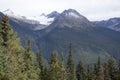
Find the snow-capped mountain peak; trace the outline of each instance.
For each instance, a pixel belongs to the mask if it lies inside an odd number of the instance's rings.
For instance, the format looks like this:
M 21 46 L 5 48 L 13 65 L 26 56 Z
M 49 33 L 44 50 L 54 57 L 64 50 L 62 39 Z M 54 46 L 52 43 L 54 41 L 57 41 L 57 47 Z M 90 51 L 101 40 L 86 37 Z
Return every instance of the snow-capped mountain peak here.
M 15 14 L 14 13 L 12 10 L 8 9 L 4 11 L 3 10 L 4 15 L 7 15 L 9 17 L 16 18 L 17 19 L 21 19 L 23 20 L 27 17 L 23 16 L 22 16 Z
M 83 16 L 79 14 L 80 13 L 73 9 L 69 9 L 64 11 L 63 12 L 62 14 L 66 16 L 78 18 L 84 17 Z
M 50 25 L 59 14 L 60 13 L 58 13 L 54 11 L 54 12 L 51 13 L 47 15 L 44 13 L 41 14 L 41 15 L 30 17 L 27 19 L 35 20 L 40 22 L 40 24 L 46 25 Z
M 61 14 L 56 11 L 54 11 L 47 15 L 48 18 L 55 18 L 59 16 Z
M 47 25 L 51 24 L 51 22 L 55 19 L 53 18 L 48 18 L 45 16 L 40 16 L 42 15 L 38 16 L 35 16 L 27 18 L 31 20 L 35 20 L 39 22 L 41 23 L 39 24 Z
M 14 12 L 12 10 L 8 9 L 2 12 L 4 13 L 4 14 L 9 16 L 12 15 L 10 16 L 14 15 Z
M 28 17 L 22 16 L 15 14 L 14 13 L 12 10 L 8 9 L 4 11 L 3 10 L 4 15 L 6 15 L 11 18 L 20 20 L 28 23 L 35 24 L 37 23 L 38 25 L 38 23 L 44 25 L 48 26 L 49 25 L 54 21 L 54 17 L 47 17 L 49 16 L 44 13 L 40 14 L 42 15 Z M 52 14 L 51 12 L 50 14 Z

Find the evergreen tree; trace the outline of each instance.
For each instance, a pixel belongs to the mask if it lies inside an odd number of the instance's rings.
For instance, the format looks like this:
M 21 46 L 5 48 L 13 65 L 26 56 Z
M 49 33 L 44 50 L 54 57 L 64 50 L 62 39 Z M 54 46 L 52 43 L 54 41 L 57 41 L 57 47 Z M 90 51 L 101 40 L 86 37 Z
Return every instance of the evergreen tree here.
M 65 69 L 64 64 L 64 56 L 62 52 L 61 61 L 61 68 Z
M 40 75 L 41 80 L 43 80 L 44 76 L 44 75 L 43 62 L 42 64 L 43 60 L 42 62 L 42 53 L 40 49 L 39 52 L 36 53 L 37 63 L 40 70 L 41 70 Z
M 117 80 L 120 80 L 120 61 L 119 59 L 118 65 L 118 69 L 117 76 Z
M 109 73 L 111 79 L 114 80 L 114 74 L 116 70 L 115 63 L 112 57 L 110 57 L 107 63 L 107 65 Z
M 94 73 L 94 79 L 96 79 L 97 74 L 96 76 L 97 72 L 97 64 L 95 62 L 94 66 L 94 70 L 93 75 Z
M 0 33 L 1 37 L 3 41 L 2 43 L 4 56 L 6 61 L 6 65 L 7 69 L 6 67 L 7 74 L 6 74 L 9 79 L 12 80 L 17 80 L 21 78 L 22 76 L 20 66 L 22 64 L 19 64 L 21 59 L 20 55 L 21 55 L 23 49 L 20 43 L 19 37 L 18 39 L 16 34 L 11 27 L 9 23 L 8 17 L 7 16 L 3 16 L 2 20 L 0 24 L 1 25 L 0 28 L 1 26 L 0 30 L 1 28 Z
M 97 65 L 95 64 L 93 69 L 93 66 L 88 66 L 87 71 L 85 69 L 81 60 L 77 66 L 77 70 L 75 73 L 75 67 L 72 52 L 72 45 L 70 42 L 69 49 L 69 53 L 67 62 L 67 66 L 65 69 L 64 62 L 64 58 L 63 54 L 61 58 L 61 62 L 59 62 L 57 56 L 57 52 L 53 52 L 51 55 L 50 64 L 49 68 L 47 67 L 43 67 L 42 54 L 42 53 L 40 50 L 37 54 L 36 52 L 36 57 L 34 54 L 31 49 L 31 43 L 29 39 L 25 48 L 24 48 L 21 46 L 19 38 L 17 38 L 17 35 L 13 30 L 9 23 L 8 17 L 4 15 L 0 23 L 0 80 L 116 80 L 120 80 L 120 62 L 119 62 L 117 70 L 119 71 L 116 71 L 115 63 L 112 57 L 111 57 L 105 65 L 103 71 L 103 67 L 101 63 L 100 57 L 98 57 L 98 61 Z M 77 79 L 76 78 L 77 75 Z
M 39 68 L 42 70 L 43 68 L 42 57 L 42 53 L 40 49 L 39 52 L 36 53 L 37 60 Z
M 49 76 L 49 80 L 60 80 L 60 65 L 57 59 L 57 52 L 53 52 L 51 55 L 50 67 Z
M 116 72 L 114 74 L 114 80 L 120 80 L 120 61 L 119 59 L 117 66 L 118 64 Z
M 38 61 L 35 60 L 35 56 L 31 50 L 31 44 L 30 40 L 28 40 L 27 45 L 25 49 L 24 58 L 24 65 L 25 63 L 24 68 L 23 75 L 24 73 L 25 77 L 24 79 L 27 80 L 40 80 L 40 69 L 38 67 L 36 62 Z
M 118 70 L 120 74 L 120 59 L 118 62 Z
M 86 80 L 96 80 L 95 77 L 94 71 L 92 67 L 93 66 L 88 65 L 87 70 L 86 76 Z
M 104 76 L 103 67 L 102 68 L 100 57 L 98 57 L 98 62 L 97 69 L 97 73 L 96 80 L 104 80 Z
M 87 80 L 92 80 L 91 77 L 91 72 L 90 65 L 88 65 L 87 70 Z
M 8 80 L 7 77 L 6 72 L 7 68 L 6 70 L 6 65 L 5 54 L 3 52 L 3 46 L 2 45 L 3 41 L 1 37 L 1 34 L 0 37 L 0 80 Z M 1 28 L 1 25 L 0 27 Z M 0 30 L 1 30 L 2 29 L 0 29 Z
M 61 72 L 61 80 L 66 80 L 67 79 L 67 75 L 66 70 L 64 64 L 64 56 L 62 52 L 61 61 L 61 66 L 60 64 L 61 69 L 60 74 Z
M 86 80 L 85 70 L 83 65 L 82 61 L 80 61 L 77 67 L 77 80 Z
M 107 63 L 105 63 L 104 68 L 104 80 L 111 80 L 109 73 L 109 70 L 107 69 L 109 69 L 107 65 Z
M 40 76 L 42 77 L 41 80 L 49 80 L 50 79 L 49 76 L 50 76 L 49 73 L 50 73 L 48 68 L 46 67 L 42 69 L 45 71 L 43 71 L 43 75 Z
M 70 43 L 69 48 L 69 54 L 67 64 L 67 70 L 68 76 L 68 80 L 76 80 L 75 67 L 73 58 L 72 53 L 72 43 Z

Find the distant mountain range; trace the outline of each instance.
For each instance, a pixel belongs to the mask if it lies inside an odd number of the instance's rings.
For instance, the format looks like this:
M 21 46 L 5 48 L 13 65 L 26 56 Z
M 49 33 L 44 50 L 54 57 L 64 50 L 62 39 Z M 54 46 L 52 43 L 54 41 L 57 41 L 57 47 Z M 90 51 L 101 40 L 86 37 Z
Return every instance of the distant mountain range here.
M 16 20 L 20 20 L 27 23 L 32 24 L 36 24 L 36 26 L 34 25 L 35 26 L 31 29 L 36 30 L 40 30 L 45 28 L 51 24 L 55 19 L 56 18 L 61 15 L 61 13 L 59 13 L 56 11 L 54 11 L 48 14 L 43 13 L 37 16 L 28 17 L 27 19 L 27 17 L 14 14 L 14 12 L 12 10 L 8 9 L 4 11 L 3 10 L 3 14 L 7 15 L 11 18 L 15 19 Z M 120 31 L 120 19 L 118 16 L 117 18 L 113 18 L 106 20 L 98 21 L 94 21 L 93 23 L 98 26 L 101 27 L 105 27 L 116 31 Z M 70 15 L 68 16 L 73 16 L 77 18 L 77 17 L 81 16 L 85 18 L 84 16 L 80 15 L 79 14 L 78 12 L 72 9 L 67 10 L 69 11 L 65 10 L 62 14 L 63 14 Z M 69 12 L 72 11 L 73 11 L 73 13 Z M 79 16 L 75 15 L 78 14 Z
M 12 10 L 8 9 L 2 12 L 4 13 L 4 14 L 9 16 L 11 18 L 16 20 L 16 19 L 30 24 L 33 24 L 34 26 L 33 29 L 35 30 L 39 30 L 45 28 L 50 25 L 59 14 L 57 11 L 54 11 L 49 14 L 47 14 L 43 13 L 37 16 L 35 16 L 27 17 L 14 14 L 14 12 Z M 34 23 L 35 24 L 37 25 L 35 27 Z M 40 25 L 39 26 L 39 24 L 40 24 Z
M 106 27 L 113 30 L 118 31 L 120 32 L 120 18 L 112 18 L 108 20 L 99 21 L 95 21 L 94 23 L 99 26 L 102 27 Z
M 73 9 L 69 9 L 67 10 L 66 10 L 61 13 L 59 13 L 55 11 L 47 15 L 43 14 L 39 16 L 37 17 L 39 18 L 33 17 L 35 18 L 28 19 L 24 17 L 16 17 L 15 15 L 13 16 L 13 12 L 12 12 L 9 10 L 7 10 L 7 11 L 12 13 L 12 15 L 9 15 L 9 14 L 5 12 L 3 13 L 8 15 L 10 19 L 10 23 L 15 31 L 18 32 L 18 36 L 21 38 L 23 46 L 24 45 L 25 45 L 26 40 L 29 39 L 32 41 L 32 48 L 35 52 L 39 49 L 41 49 L 43 51 L 43 55 L 45 59 L 49 58 L 52 51 L 57 50 L 59 56 L 63 52 L 67 60 L 68 52 L 68 46 L 71 41 L 73 45 L 73 54 L 75 61 L 76 62 L 77 62 L 81 59 L 87 64 L 96 62 L 98 56 L 101 56 L 102 60 L 105 61 L 109 58 L 107 57 L 113 56 L 115 60 L 116 60 L 120 59 L 120 18 L 114 18 L 104 21 L 97 21 L 93 22 L 89 21 L 86 17 L 83 16 L 75 10 Z M 4 16 L 2 15 L 4 14 L 0 13 L 0 17 Z M 43 17 L 44 15 L 44 19 L 40 19 Z

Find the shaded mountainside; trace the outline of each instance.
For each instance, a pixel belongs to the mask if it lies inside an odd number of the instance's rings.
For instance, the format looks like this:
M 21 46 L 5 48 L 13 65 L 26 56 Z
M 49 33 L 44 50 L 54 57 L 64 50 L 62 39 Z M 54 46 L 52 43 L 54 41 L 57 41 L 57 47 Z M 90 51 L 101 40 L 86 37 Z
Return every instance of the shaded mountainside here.
M 16 19 L 14 19 L 10 18 L 10 23 L 15 31 L 16 31 L 21 39 L 23 45 L 25 45 L 26 41 L 26 40 L 30 39 L 32 42 L 32 48 L 35 52 L 39 49 L 41 49 L 43 53 L 44 58 L 48 59 L 53 51 L 55 50 L 59 51 L 58 52 L 59 57 L 63 51 L 64 54 L 66 59 L 67 59 L 68 53 L 68 46 L 71 41 L 73 45 L 73 56 L 75 60 L 76 64 L 81 58 L 83 60 L 85 64 L 94 63 L 96 62 L 98 56 L 101 56 L 102 60 L 105 61 L 109 58 L 107 57 L 113 56 L 114 58 L 114 59 L 118 60 L 120 56 L 120 32 L 117 32 L 113 30 L 103 27 L 99 27 L 95 25 L 86 18 L 80 14 L 76 11 L 71 9 L 64 11 L 56 17 L 52 24 L 47 27 L 47 28 L 40 30 L 33 30 L 33 28 L 35 25 L 36 24 L 32 24 Z
M 120 18 L 112 18 L 108 20 L 98 21 L 94 22 L 95 24 L 101 27 L 105 27 L 116 31 L 120 31 Z
M 34 30 L 32 28 L 36 25 L 28 23 L 21 20 L 15 18 L 9 17 L 9 22 L 10 24 L 14 30 L 18 35 L 19 38 L 20 36 L 21 41 L 23 46 L 25 46 L 26 43 L 29 38 L 32 42 L 32 47 L 34 51 L 37 50 L 36 44 L 35 43 L 36 35 Z M 4 14 L 2 13 L 0 13 L 0 20 Z
M 86 28 L 80 27 L 80 29 L 76 30 L 76 28 L 67 26 L 65 27 L 57 26 L 59 27 L 54 27 L 51 31 L 47 32 L 48 33 L 44 32 L 47 30 L 43 30 L 42 34 L 43 33 L 47 33 L 42 36 L 40 40 L 42 40 L 43 38 L 42 44 L 43 42 L 44 41 L 49 42 L 48 45 L 46 43 L 44 44 L 48 46 L 50 46 L 46 48 L 49 49 L 53 47 L 53 49 L 64 50 L 66 45 L 62 45 L 70 41 L 69 46 L 69 52 L 68 56 L 67 63 L 64 62 L 66 58 L 67 57 L 64 57 L 65 52 L 60 57 L 59 53 L 60 60 L 58 60 L 58 53 L 53 51 L 49 58 L 48 63 L 50 64 L 45 64 L 45 63 L 42 58 L 43 58 L 41 51 L 40 51 L 35 54 L 31 49 L 31 42 L 29 39 L 25 48 L 23 48 L 18 37 L 17 36 L 9 23 L 9 20 L 7 16 L 3 16 L 0 25 L 0 80 L 120 80 L 120 61 L 116 62 L 115 61 L 113 57 L 110 57 L 107 62 L 103 63 L 101 63 L 101 57 L 105 62 L 105 58 L 106 58 L 111 54 L 105 54 L 103 50 L 101 50 L 105 48 L 97 47 L 95 42 L 97 40 L 101 38 L 108 38 L 110 37 L 103 36 L 97 39 L 94 36 L 101 36 L 101 32 L 103 33 L 110 32 L 110 31 L 104 28 L 104 31 L 98 27 L 91 27 L 93 26 Z M 73 59 L 73 54 L 76 61 L 76 63 L 78 58 L 80 63 L 75 64 L 74 60 Z M 98 59 L 96 59 L 95 60 L 97 54 L 97 56 L 99 55 Z M 111 37 L 111 34 L 104 34 L 108 36 L 110 35 Z M 113 39 L 117 41 L 116 37 Z M 112 40 L 110 38 L 110 44 Z M 74 43 L 72 47 L 72 45 L 73 41 Z M 55 24 L 53 23 L 52 27 Z M 96 63 L 93 62 L 96 60 Z M 104 41 L 106 40 L 108 39 L 104 39 Z M 45 45 L 41 46 L 41 47 L 45 47 L 43 46 Z M 90 63 L 94 63 L 94 64 L 90 64 Z M 80 57 L 82 60 L 79 59 Z M 96 39 L 95 41 L 93 39 Z M 57 45 L 57 46 L 54 45 L 58 44 Z M 85 38 L 87 37 L 88 39 Z M 45 40 L 50 40 L 48 41 Z M 78 46 L 81 45 L 83 46 Z M 99 52 L 101 51 L 102 53 Z
M 39 41 L 38 42 L 39 47 L 43 50 L 44 54 L 44 57 L 49 57 L 52 52 L 52 51 L 57 50 L 59 53 L 60 54 L 63 52 L 67 58 L 68 54 L 68 46 L 71 41 L 73 44 L 73 55 L 76 62 L 78 62 L 80 58 L 81 59 L 86 63 L 92 63 L 96 62 L 97 57 L 98 55 L 101 56 L 103 61 L 107 59 L 109 56 L 113 56 L 115 59 L 119 59 L 120 53 L 120 33 L 106 28 L 95 27 L 93 28 L 82 30 L 74 30 L 70 28 L 56 28 L 51 31 L 52 32 L 47 33 L 43 36 L 39 38 L 35 41 Z
M 96 62 L 98 55 L 101 56 L 103 61 L 105 61 L 109 56 L 113 56 L 115 59 L 119 59 L 120 53 L 120 32 L 117 32 L 113 30 L 106 28 L 102 27 L 98 27 L 84 17 L 77 13 L 73 10 L 68 10 L 68 13 L 66 9 L 61 15 L 56 18 L 56 19 L 48 28 L 38 31 L 39 35 L 38 39 L 36 40 L 39 47 L 43 50 L 44 54 L 44 57 L 49 57 L 52 52 L 52 51 L 56 50 L 59 52 L 59 56 L 62 52 L 65 54 L 66 57 L 68 54 L 68 45 L 71 41 L 73 44 L 73 55 L 76 62 L 78 62 L 80 58 L 81 59 L 86 63 L 92 63 Z M 75 16 L 71 15 L 71 13 L 74 13 Z

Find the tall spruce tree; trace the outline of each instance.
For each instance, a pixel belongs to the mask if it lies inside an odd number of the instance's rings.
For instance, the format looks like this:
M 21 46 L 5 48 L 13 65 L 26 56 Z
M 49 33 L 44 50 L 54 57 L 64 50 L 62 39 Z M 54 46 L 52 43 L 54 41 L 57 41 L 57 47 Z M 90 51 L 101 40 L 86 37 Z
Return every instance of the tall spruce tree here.
M 61 61 L 61 65 L 60 63 L 61 71 L 60 69 L 61 77 L 60 79 L 62 80 L 66 80 L 67 78 L 67 74 L 64 64 L 64 56 L 62 52 Z
M 57 52 L 55 50 L 51 55 L 50 67 L 49 76 L 49 80 L 60 80 L 60 65 L 57 58 Z
M 118 70 L 120 74 L 120 60 L 119 58 L 118 65 Z
M 5 54 L 3 52 L 3 46 L 2 45 L 3 41 L 0 33 L 0 80 L 9 80 L 7 79 L 6 70 L 7 70 L 6 65 Z M 1 29 L 1 24 L 0 26 L 0 31 Z
M 88 65 L 87 70 L 87 80 L 92 80 L 91 77 L 91 72 L 92 72 L 90 68 L 90 65 Z
M 94 67 L 94 72 L 93 70 L 94 79 L 96 79 L 97 73 L 97 64 L 95 62 Z
M 101 64 L 101 60 L 99 56 L 98 58 L 98 62 L 97 69 L 97 73 L 96 80 L 104 80 L 104 75 L 103 68 Z
M 109 69 L 107 65 L 107 63 L 105 63 L 104 68 L 104 80 L 111 80 L 109 73 L 109 70 L 107 69 Z
M 7 63 L 6 62 L 7 70 L 7 77 L 11 80 L 19 80 L 22 76 L 20 66 L 22 64 L 18 64 L 22 61 L 20 61 L 21 59 L 20 55 L 21 55 L 23 49 L 20 43 L 19 37 L 18 39 L 16 34 L 11 27 L 9 23 L 8 17 L 7 16 L 3 16 L 2 19 L 1 23 L 0 24 L 1 25 L 0 28 L 1 26 L 0 30 L 1 28 L 0 33 L 1 37 L 3 41 L 2 44 L 3 48 L 3 52 L 5 56 L 5 59 Z
M 41 70 L 40 75 L 41 80 L 45 79 L 44 78 L 44 72 L 43 65 L 42 61 L 43 63 L 42 58 L 42 51 L 40 49 L 39 52 L 36 53 L 37 63 L 40 70 Z
M 120 80 L 120 60 L 119 58 L 118 65 L 118 73 L 117 80 Z
M 96 80 L 96 79 L 93 68 L 91 65 L 88 65 L 87 70 L 86 76 L 86 80 Z
M 107 65 L 109 73 L 111 79 L 114 80 L 114 74 L 116 70 L 115 63 L 114 59 L 111 57 L 110 57 L 107 63 Z
M 49 73 L 50 73 L 48 68 L 46 66 L 43 68 L 44 72 L 43 70 L 43 75 L 41 75 L 41 80 L 49 80 L 49 75 L 50 77 Z
M 42 69 L 43 69 L 42 57 L 42 53 L 40 49 L 39 52 L 36 53 L 36 56 L 39 68 Z
M 76 80 L 75 67 L 73 58 L 72 53 L 72 43 L 70 43 L 69 48 L 69 53 L 67 63 L 67 70 L 68 76 L 68 80 Z
M 30 40 L 28 40 L 27 45 L 25 49 L 25 52 L 23 56 L 24 56 L 24 69 L 23 73 L 25 76 L 25 80 L 40 80 L 40 70 L 37 65 L 36 63 L 37 61 L 35 58 L 35 56 L 31 50 L 31 44 Z
M 82 61 L 80 60 L 79 64 L 77 66 L 77 72 L 76 70 L 77 74 L 76 72 L 77 76 L 77 80 L 86 80 L 86 76 L 84 67 Z

